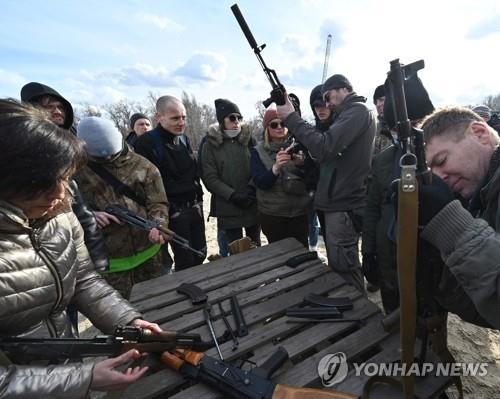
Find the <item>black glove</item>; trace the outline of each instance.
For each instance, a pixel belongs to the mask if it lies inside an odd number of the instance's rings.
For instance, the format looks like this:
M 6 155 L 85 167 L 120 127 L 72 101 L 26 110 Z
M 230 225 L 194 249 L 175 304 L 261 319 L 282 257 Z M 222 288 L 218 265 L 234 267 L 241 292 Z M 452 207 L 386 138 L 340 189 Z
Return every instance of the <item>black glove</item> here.
M 249 198 L 246 192 L 244 193 L 238 192 L 234 192 L 231 196 L 229 200 L 229 201 L 235 205 L 240 208 L 245 209 L 251 206 L 253 202 L 253 199 Z
M 430 185 L 419 183 L 419 218 L 418 222 L 421 227 L 425 226 L 449 203 L 455 199 L 455 196 L 447 184 L 440 178 L 434 174 L 432 174 L 432 181 Z M 398 186 L 399 180 L 394 180 L 391 184 L 391 199 L 393 202 L 395 209 L 395 213 L 397 216 Z
M 433 174 L 432 177 L 432 183 L 428 185 L 422 184 L 419 185 L 419 226 L 426 226 L 446 205 L 455 199 L 455 197 L 449 186 L 439 177 Z
M 376 253 L 364 253 L 362 256 L 362 271 L 367 281 L 372 284 L 378 286 L 379 284 L 379 271 L 378 273 L 379 267 Z
M 249 198 L 253 201 L 256 199 L 256 190 L 254 186 L 250 186 L 250 184 L 247 188 L 246 193 Z

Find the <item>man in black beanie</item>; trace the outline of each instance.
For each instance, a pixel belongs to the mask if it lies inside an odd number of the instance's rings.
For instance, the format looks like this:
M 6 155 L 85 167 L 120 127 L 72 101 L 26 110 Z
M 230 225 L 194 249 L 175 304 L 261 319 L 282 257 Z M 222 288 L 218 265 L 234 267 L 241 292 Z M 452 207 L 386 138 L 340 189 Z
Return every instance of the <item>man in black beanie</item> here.
M 385 85 L 379 85 L 375 90 L 373 97 L 373 102 L 376 108 L 377 114 L 377 129 L 374 142 L 373 153 L 372 155 L 373 157 L 392 144 L 392 136 L 390 131 L 385 121 L 384 116 L 384 105 L 386 96 L 385 89 Z
M 322 87 L 322 96 L 325 103 L 334 113 L 331 124 L 327 130 L 323 132 L 315 128 L 302 119 L 294 110 L 293 106 L 289 100 L 285 105 L 277 107 L 279 116 L 292 134 L 305 146 L 320 165 L 320 175 L 314 203 L 321 216 L 329 266 L 359 290 L 364 292 L 364 281 L 358 254 L 358 243 L 360 227 L 358 223 L 365 204 L 366 191 L 365 182 L 371 166 L 371 151 L 376 128 L 376 118 L 366 105 L 366 98 L 356 95 L 350 82 L 344 75 L 336 74 L 325 81 Z
M 138 138 L 138 137 L 142 135 L 151 129 L 151 122 L 149 118 L 145 114 L 141 113 L 136 113 L 131 116 L 130 121 L 130 126 L 132 130 L 129 133 L 126 138 L 127 145 L 128 143 L 133 149 Z

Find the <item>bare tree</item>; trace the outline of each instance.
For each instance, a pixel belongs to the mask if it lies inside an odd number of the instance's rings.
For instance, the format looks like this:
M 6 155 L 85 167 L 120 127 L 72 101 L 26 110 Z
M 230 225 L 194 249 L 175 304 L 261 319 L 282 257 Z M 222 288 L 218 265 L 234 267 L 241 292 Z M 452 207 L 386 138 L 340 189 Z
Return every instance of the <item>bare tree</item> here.
M 199 104 L 193 95 L 190 96 L 184 91 L 181 99 L 186 109 L 186 125 L 185 134 L 189 139 L 194 150 L 198 148 L 201 141 L 207 130 L 209 125 L 216 122 L 214 107 L 204 104 Z
M 485 104 L 486 105 L 497 112 L 499 112 L 500 110 L 500 94 L 498 94 L 494 96 L 492 95 L 488 95 L 485 99 L 484 97 L 483 104 Z
M 110 119 L 114 122 L 115 125 L 125 137 L 130 130 L 130 118 L 133 114 L 138 112 L 147 115 L 151 119 L 154 113 L 148 106 L 142 103 L 138 102 L 134 102 L 127 100 L 121 100 L 117 102 L 105 104 L 103 107 L 109 115 Z

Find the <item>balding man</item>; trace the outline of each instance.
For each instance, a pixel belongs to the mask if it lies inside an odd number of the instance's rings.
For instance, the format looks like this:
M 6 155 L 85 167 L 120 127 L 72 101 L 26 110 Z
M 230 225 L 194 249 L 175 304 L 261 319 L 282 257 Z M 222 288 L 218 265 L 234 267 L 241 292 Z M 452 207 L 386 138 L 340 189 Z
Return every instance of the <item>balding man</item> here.
M 187 137 L 183 136 L 186 123 L 186 111 L 184 106 L 178 98 L 171 96 L 162 96 L 156 102 L 156 117 L 158 124 L 156 128 L 139 137 L 135 145 L 136 152 L 145 157 L 157 166 L 160 171 L 167 196 L 170 203 L 169 228 L 190 241 L 192 247 L 206 253 L 206 244 L 204 220 L 202 210 L 202 190 L 197 170 L 197 166 Z M 179 271 L 202 263 L 204 259 L 172 242 L 172 247 L 174 254 L 175 269 Z

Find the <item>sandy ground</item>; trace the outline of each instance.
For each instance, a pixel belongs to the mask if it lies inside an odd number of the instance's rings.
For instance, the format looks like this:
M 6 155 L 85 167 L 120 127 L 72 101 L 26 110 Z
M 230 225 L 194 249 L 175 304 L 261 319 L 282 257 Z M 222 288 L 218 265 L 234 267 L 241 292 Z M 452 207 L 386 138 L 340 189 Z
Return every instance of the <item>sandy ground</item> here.
M 448 336 L 449 348 L 458 363 L 488 363 L 486 377 L 462 377 L 464 389 L 464 397 L 468 399 L 487 399 L 500 398 L 500 331 L 484 329 L 462 321 L 454 315 L 450 315 L 448 322 Z M 206 235 L 209 255 L 218 253 L 216 219 L 211 218 L 206 224 Z M 97 331 L 88 320 L 84 319 L 80 324 L 80 330 L 84 338 L 96 335 Z M 381 302 L 379 292 L 369 293 L 369 299 L 381 307 Z M 324 244 L 320 236 L 320 242 L 318 246 L 318 251 L 321 256 L 326 256 Z M 205 197 L 204 206 L 205 215 L 208 215 L 209 199 L 208 192 Z M 262 234 L 262 246 L 268 243 Z

